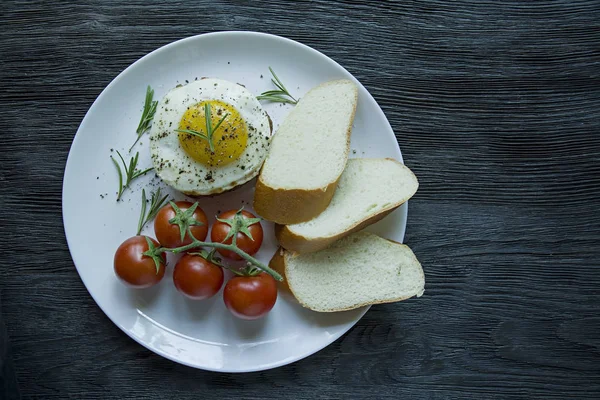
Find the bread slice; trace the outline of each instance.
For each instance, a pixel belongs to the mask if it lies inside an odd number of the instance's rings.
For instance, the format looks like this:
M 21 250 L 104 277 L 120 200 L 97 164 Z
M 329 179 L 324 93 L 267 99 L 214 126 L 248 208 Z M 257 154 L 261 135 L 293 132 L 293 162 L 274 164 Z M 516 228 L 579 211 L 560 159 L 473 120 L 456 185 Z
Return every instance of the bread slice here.
M 301 253 L 312 252 L 323 249 L 342 237 L 346 236 L 380 220 L 397 208 L 413 196 L 418 188 L 418 182 L 411 170 L 398 161 L 387 158 L 385 159 L 350 159 L 339 181 L 333 198 L 326 210 L 310 221 L 285 226 L 277 225 L 275 230 L 277 239 L 282 247 Z
M 305 307 L 318 312 L 333 312 L 353 309 L 372 304 L 395 302 L 407 299 L 414 296 L 420 297 L 424 291 L 424 272 L 418 260 L 408 246 L 384 239 L 376 235 L 364 231 L 355 233 L 341 239 L 326 249 L 314 253 L 300 254 L 288 251 L 280 248 L 270 262 L 270 266 L 282 274 L 289 289 L 296 299 Z
M 351 130 L 357 103 L 357 86 L 349 80 L 336 80 L 321 84 L 308 92 L 298 103 L 285 119 L 274 136 L 269 153 L 263 165 L 256 185 L 254 199 L 254 209 L 262 218 L 282 224 L 292 224 L 307 221 L 319 215 L 328 205 L 334 193 L 339 178 L 345 167 L 349 151 Z

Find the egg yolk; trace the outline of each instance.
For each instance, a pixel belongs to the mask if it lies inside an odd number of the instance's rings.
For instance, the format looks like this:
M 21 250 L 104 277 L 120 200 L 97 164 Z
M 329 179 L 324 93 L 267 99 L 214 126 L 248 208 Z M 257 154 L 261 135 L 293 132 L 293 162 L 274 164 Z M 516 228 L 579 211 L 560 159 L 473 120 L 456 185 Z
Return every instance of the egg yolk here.
M 207 129 L 205 110 L 205 103 L 210 106 L 210 119 L 213 130 L 211 138 L 213 146 L 212 151 L 209 141 L 191 133 L 179 132 L 178 136 L 180 144 L 189 156 L 202 164 L 213 167 L 226 165 L 238 159 L 246 148 L 248 137 L 248 129 L 244 120 L 236 109 L 231 105 L 219 100 L 211 100 L 198 103 L 189 107 L 181 118 L 178 129 L 193 131 L 205 136 L 208 134 Z M 215 129 L 223 117 L 225 117 L 222 123 Z

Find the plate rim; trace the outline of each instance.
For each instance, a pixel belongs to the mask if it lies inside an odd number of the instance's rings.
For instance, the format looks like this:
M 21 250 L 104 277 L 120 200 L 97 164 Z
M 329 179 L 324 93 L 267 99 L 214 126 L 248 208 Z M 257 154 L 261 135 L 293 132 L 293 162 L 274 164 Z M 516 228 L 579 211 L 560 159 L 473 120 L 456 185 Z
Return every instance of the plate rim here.
M 122 79 L 126 72 L 153 55 L 189 41 L 197 40 L 201 38 L 217 36 L 252 36 L 282 41 L 290 45 L 299 47 L 320 57 L 332 63 L 347 74 L 347 78 L 351 80 L 366 92 L 377 105 L 378 111 L 393 134 L 393 130 L 380 105 L 362 83 L 336 61 L 325 54 L 305 44 L 289 38 L 264 32 L 237 30 L 227 30 L 205 33 L 186 37 L 173 41 L 155 49 L 136 60 L 125 68 L 106 85 L 89 107 L 79 125 L 71 143 L 64 169 L 61 196 L 61 207 L 63 227 L 71 259 L 79 277 L 88 293 L 109 320 L 130 338 L 152 352 L 172 361 L 192 368 L 215 372 L 232 373 L 240 373 L 264 371 L 291 364 L 315 354 L 336 341 L 342 336 L 350 331 L 364 316 L 371 306 L 365 306 L 360 314 L 346 329 L 335 335 L 331 336 L 329 341 L 325 341 L 323 345 L 319 345 L 307 352 L 266 365 L 262 364 L 252 368 L 238 369 L 218 368 L 195 364 L 176 358 L 158 348 L 151 346 L 133 335 L 113 318 L 98 301 L 79 272 L 79 268 L 73 257 L 72 246 L 67 230 L 65 203 L 67 172 L 72 161 L 72 150 L 78 140 L 82 140 L 80 133 L 94 107 L 106 93 L 110 89 Z M 401 230 L 401 241 L 404 241 L 408 216 L 408 201 L 403 204 L 402 217 L 405 223 Z M 394 140 L 398 144 L 395 149 L 396 157 L 400 162 L 404 163 L 399 143 L 394 135 Z

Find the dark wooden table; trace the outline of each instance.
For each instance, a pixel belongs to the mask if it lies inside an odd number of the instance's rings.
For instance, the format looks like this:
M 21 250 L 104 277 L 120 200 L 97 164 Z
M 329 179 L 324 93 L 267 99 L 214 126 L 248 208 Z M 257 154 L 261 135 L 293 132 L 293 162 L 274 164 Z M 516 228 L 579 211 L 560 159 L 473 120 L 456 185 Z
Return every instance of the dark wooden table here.
M 0 218 L 2 319 L 10 338 L 11 357 L 6 357 L 6 337 L 0 322 L 0 398 L 15 399 L 13 367 L 24 399 L 210 399 L 214 398 L 367 399 L 600 399 L 600 32 L 600 2 L 571 0 L 538 2 L 477 0 L 465 1 L 294 1 L 95 1 L 65 2 L 4 0 L 0 17 Z M 68 151 L 76 129 L 95 98 L 117 74 L 146 53 L 182 37 L 219 30 L 254 30 L 286 36 L 318 49 L 342 64 L 365 85 L 381 105 L 398 137 L 405 160 L 420 179 L 421 188 L 410 204 L 406 241 L 424 263 L 427 290 L 421 299 L 373 307 L 354 329 L 323 351 L 289 366 L 260 373 L 232 375 L 190 369 L 154 355 L 119 331 L 95 304 L 79 278 L 66 245 L 61 218 L 61 183 Z

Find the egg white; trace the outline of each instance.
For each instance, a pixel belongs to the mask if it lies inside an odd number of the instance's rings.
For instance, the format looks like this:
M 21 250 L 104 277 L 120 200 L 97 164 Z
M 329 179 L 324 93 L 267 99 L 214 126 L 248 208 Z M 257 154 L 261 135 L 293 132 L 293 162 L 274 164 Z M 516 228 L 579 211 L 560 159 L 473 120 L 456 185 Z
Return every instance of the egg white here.
M 268 116 L 255 96 L 241 85 L 224 80 L 207 78 L 191 82 L 185 85 L 176 87 L 168 92 L 158 104 L 150 134 L 150 150 L 156 174 L 166 183 L 177 190 L 192 196 L 216 194 L 232 189 L 252 179 L 257 175 L 267 155 L 270 142 L 271 130 Z M 180 144 L 177 130 L 183 115 L 190 106 L 209 100 L 220 100 L 233 106 L 244 120 L 248 128 L 248 138 L 246 148 L 237 160 L 227 165 L 210 167 L 199 162 L 190 157 Z

